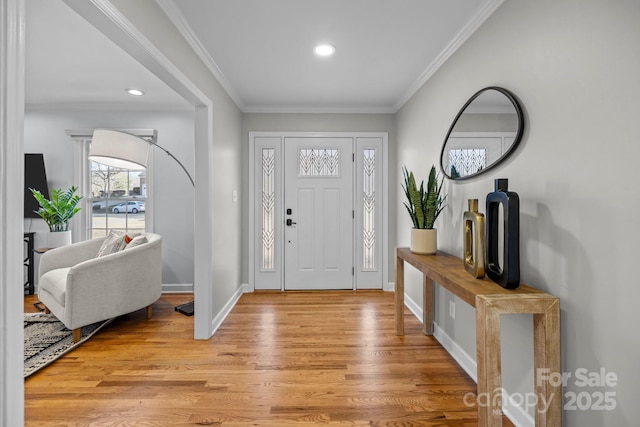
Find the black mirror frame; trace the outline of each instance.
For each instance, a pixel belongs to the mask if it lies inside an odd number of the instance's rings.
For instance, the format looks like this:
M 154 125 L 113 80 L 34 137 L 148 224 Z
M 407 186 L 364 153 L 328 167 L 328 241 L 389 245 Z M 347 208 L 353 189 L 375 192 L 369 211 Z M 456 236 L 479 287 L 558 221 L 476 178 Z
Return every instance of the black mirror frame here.
M 501 163 L 514 152 L 521 141 L 525 125 L 523 112 L 520 104 L 514 94 L 505 88 L 494 86 L 490 86 L 482 89 L 475 93 L 464 105 L 460 110 L 453 121 L 448 131 L 443 144 L 440 157 L 440 169 L 447 178 L 455 181 L 460 180 L 464 180 L 476 177 L 490 170 Z M 470 104 L 479 96 L 487 90 L 494 90 L 503 94 L 513 105 L 517 115 L 518 123 L 518 129 L 514 141 L 508 150 L 504 154 L 488 167 L 476 173 L 460 177 L 452 177 L 449 172 L 445 170 L 443 161 L 445 153 L 445 149 L 450 136 L 458 120 Z

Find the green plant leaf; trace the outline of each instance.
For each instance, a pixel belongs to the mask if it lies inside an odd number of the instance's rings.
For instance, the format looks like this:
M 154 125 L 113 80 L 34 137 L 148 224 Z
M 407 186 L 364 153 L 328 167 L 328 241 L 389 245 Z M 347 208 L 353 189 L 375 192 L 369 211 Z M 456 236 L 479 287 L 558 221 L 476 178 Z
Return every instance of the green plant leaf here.
M 407 200 L 404 204 L 408 212 L 413 224 L 414 228 L 419 228 L 418 221 L 416 215 L 416 208 L 413 202 L 411 195 L 415 188 L 415 180 L 412 173 L 411 178 L 405 166 L 403 168 L 404 185 L 401 184 L 406 196 Z
M 47 224 L 51 232 L 60 231 L 67 231 L 69 228 L 69 222 L 74 215 L 82 209 L 77 206 L 82 197 L 75 194 L 77 187 L 73 186 L 66 191 L 59 189 L 51 189 L 51 200 L 46 199 L 38 190 L 30 189 L 34 197 L 38 202 L 40 207 L 36 212 Z
M 436 220 L 445 207 L 444 202 L 447 196 L 441 196 L 444 177 L 438 182 L 439 177 L 434 166 L 431 167 L 425 189 L 423 180 L 418 189 L 413 172 L 410 172 L 403 166 L 404 185 L 401 185 L 405 193 L 407 200 L 404 204 L 411 218 L 415 228 L 421 228 L 432 229 Z

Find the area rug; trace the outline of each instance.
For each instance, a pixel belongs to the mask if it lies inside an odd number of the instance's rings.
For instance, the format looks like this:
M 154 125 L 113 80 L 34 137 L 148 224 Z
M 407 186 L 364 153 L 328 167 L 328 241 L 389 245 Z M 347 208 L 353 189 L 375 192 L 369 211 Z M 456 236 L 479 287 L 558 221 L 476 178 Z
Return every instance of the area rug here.
M 24 376 L 25 378 L 42 368 L 50 364 L 63 355 L 74 349 L 86 341 L 111 321 L 109 320 L 95 323 L 81 328 L 81 340 L 77 343 L 73 343 L 72 331 L 68 329 L 53 314 L 37 313 L 24 313 Z

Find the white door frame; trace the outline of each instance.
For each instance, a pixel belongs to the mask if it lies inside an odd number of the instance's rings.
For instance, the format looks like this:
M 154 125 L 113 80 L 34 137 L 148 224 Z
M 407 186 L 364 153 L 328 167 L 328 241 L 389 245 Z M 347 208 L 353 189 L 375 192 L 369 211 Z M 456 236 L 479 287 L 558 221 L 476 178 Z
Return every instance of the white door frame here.
M 25 7 L 24 0 L 0 0 L 0 171 L 0 247 L 0 327 L 2 338 L 0 342 L 0 427 L 22 426 L 24 422 L 23 331 L 23 300 L 24 296 L 23 279 L 23 213 L 22 209 L 24 194 L 24 144 L 23 146 L 25 79 Z
M 248 241 L 249 275 L 248 292 L 255 292 L 256 257 L 254 248 L 256 236 L 255 223 L 257 214 L 255 201 L 257 190 L 255 185 L 256 175 L 260 169 L 255 160 L 256 152 L 256 138 L 262 138 L 279 139 L 283 145 L 285 138 L 315 138 L 347 137 L 355 140 L 359 138 L 382 138 L 382 198 L 381 202 L 382 208 L 382 227 L 381 240 L 379 248 L 382 252 L 382 259 L 380 267 L 382 278 L 381 289 L 383 289 L 388 277 L 388 261 L 389 257 L 388 238 L 388 148 L 388 133 L 383 132 L 266 132 L 250 131 L 249 136 L 249 207 Z M 284 218 L 283 212 L 284 208 L 283 197 L 276 198 L 274 210 L 280 214 L 277 221 Z M 284 186 L 282 170 L 276 176 L 275 184 L 281 195 Z M 280 243 L 277 250 L 279 254 L 278 259 L 283 262 L 283 245 Z M 279 227 L 278 237 L 281 243 L 283 238 L 283 227 Z M 280 280 L 280 290 L 284 290 L 284 280 Z M 358 289 L 359 287 L 356 279 L 354 279 L 354 289 Z M 279 264 L 280 272 L 283 266 Z

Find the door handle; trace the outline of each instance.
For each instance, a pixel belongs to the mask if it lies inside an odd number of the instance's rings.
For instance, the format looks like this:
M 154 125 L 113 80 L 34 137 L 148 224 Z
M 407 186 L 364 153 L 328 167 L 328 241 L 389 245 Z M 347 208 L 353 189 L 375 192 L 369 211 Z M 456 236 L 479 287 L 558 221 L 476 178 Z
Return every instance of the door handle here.
M 291 219 L 287 219 L 286 221 L 286 225 L 289 226 L 295 225 L 297 223 L 295 222 Z

